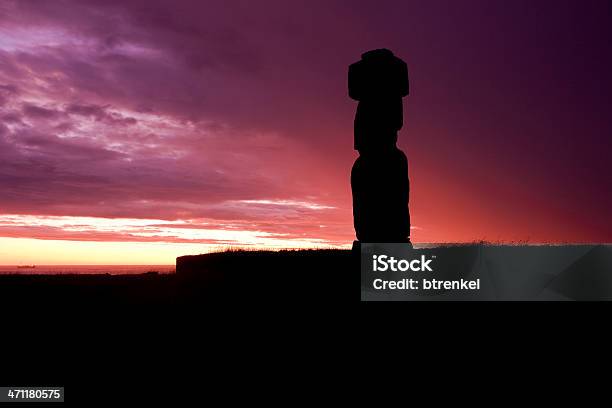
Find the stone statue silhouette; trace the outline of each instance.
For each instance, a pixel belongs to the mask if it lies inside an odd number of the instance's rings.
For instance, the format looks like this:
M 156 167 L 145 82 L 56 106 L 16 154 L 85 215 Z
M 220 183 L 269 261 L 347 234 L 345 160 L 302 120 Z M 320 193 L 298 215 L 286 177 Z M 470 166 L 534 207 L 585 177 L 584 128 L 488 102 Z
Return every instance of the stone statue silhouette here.
M 403 127 L 403 109 L 402 98 L 409 94 L 408 72 L 406 63 L 386 49 L 377 49 L 362 54 L 361 60 L 349 66 L 348 79 L 349 96 L 358 102 L 354 124 L 354 147 L 360 154 L 351 171 L 351 179 L 354 225 L 358 242 L 379 242 L 410 243 L 409 188 L 407 156 L 396 146 L 398 131 Z

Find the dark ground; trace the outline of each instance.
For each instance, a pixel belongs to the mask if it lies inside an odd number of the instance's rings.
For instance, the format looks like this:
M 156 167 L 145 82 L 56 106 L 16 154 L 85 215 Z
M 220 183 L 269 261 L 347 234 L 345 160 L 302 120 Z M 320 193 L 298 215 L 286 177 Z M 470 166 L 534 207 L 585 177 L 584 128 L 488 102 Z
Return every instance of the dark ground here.
M 132 275 L 0 275 L 0 304 L 4 307 L 13 309 L 56 310 L 68 311 L 90 309 L 99 311 L 128 306 L 140 308 L 186 306 L 193 307 L 213 301 L 228 303 L 255 301 L 262 303 L 276 302 L 280 300 L 292 302 L 299 301 L 315 302 L 328 301 L 359 300 L 359 273 L 354 274 L 354 290 L 341 290 L 343 285 L 350 285 L 351 250 L 302 250 L 298 251 L 234 251 L 182 257 L 177 258 L 177 274 L 163 274 L 151 273 Z M 345 297 L 342 292 L 353 293 Z
M 344 347 L 348 344 L 340 341 L 355 328 L 355 308 L 359 303 L 359 274 L 351 270 L 351 251 L 336 250 L 271 252 L 229 252 L 179 258 L 176 274 L 108 275 L 24 275 L 0 276 L 0 309 L 3 313 L 0 352 L 4 351 L 0 372 L 0 384 L 66 385 L 66 400 L 117 402 L 111 393 L 126 394 L 135 399 L 157 397 L 175 400 L 202 389 L 201 376 L 206 375 L 223 378 L 234 365 L 256 360 L 240 372 L 257 377 L 260 369 L 270 364 L 269 353 L 271 349 L 279 351 L 299 341 L 307 345 L 297 358 L 308 360 L 315 349 L 323 344 Z M 263 340 L 262 336 L 278 333 L 272 340 Z
M 53 385 L 66 387 L 66 399 L 78 406 L 90 406 L 92 402 L 107 402 L 106 406 L 119 405 L 126 397 L 134 401 L 155 400 L 158 406 L 176 406 L 172 401 L 195 397 L 199 401 L 207 400 L 205 393 L 233 384 L 239 377 L 251 382 L 274 373 L 278 375 L 267 391 L 295 387 L 294 377 L 282 373 L 311 373 L 308 388 L 314 387 L 312 381 L 325 381 L 337 388 L 337 369 L 360 376 L 375 372 L 364 368 L 376 362 L 404 361 L 406 370 L 422 372 L 414 365 L 419 357 L 442 355 L 447 359 L 475 348 L 470 356 L 487 355 L 484 345 L 496 345 L 495 360 L 512 357 L 517 345 L 526 342 L 537 350 L 552 343 L 536 336 L 543 333 L 556 333 L 555 341 L 570 332 L 585 334 L 594 327 L 588 322 L 603 325 L 593 307 L 573 308 L 547 302 L 513 304 L 511 308 L 500 303 L 360 303 L 360 279 L 350 251 L 331 250 L 327 251 L 233 252 L 179 258 L 176 275 L 82 276 L 0 276 L 0 362 L 0 385 Z M 243 391 L 235 389 L 224 396 L 229 399 Z M 425 366 L 442 367 L 429 359 Z M 513 347 L 502 347 L 502 341 L 508 341 Z

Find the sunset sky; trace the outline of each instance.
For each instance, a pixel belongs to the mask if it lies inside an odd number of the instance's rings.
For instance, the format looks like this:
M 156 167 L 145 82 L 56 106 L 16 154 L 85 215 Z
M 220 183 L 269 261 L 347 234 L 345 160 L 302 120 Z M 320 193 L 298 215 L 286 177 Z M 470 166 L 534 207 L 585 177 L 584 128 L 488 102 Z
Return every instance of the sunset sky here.
M 610 165 L 612 150 L 612 7 L 611 1 L 476 1 L 206 1 L 0 1 L 0 264 L 31 263 L 172 264 L 176 256 L 225 247 L 299 247 L 351 245 L 353 234 L 349 174 L 354 159 L 352 128 L 356 104 L 347 96 L 347 67 L 366 50 L 387 47 L 409 64 L 411 93 L 404 101 L 405 118 L 399 144 L 408 156 L 411 185 L 412 238 L 414 242 L 517 241 L 546 242 L 612 242 L 612 187 Z

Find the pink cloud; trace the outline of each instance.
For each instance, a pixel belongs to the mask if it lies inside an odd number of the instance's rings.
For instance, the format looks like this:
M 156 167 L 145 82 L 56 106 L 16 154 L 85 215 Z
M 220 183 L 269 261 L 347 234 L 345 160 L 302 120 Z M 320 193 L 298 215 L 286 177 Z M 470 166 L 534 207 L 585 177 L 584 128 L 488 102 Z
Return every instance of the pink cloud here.
M 444 1 L 418 8 L 406 2 L 384 2 L 379 5 L 325 1 L 300 2 L 154 1 L 89 1 L 3 2 L 0 7 L 0 214 L 122 219 L 205 220 L 219 229 L 280 234 L 291 239 L 323 239 L 334 243 L 352 241 L 349 171 L 356 154 L 351 151 L 354 104 L 346 97 L 346 69 L 365 49 L 388 46 L 408 60 L 416 87 L 407 102 L 406 128 L 400 137 L 413 169 L 413 208 L 416 221 L 464 220 L 456 225 L 446 222 L 427 232 L 432 239 L 473 238 L 474 233 L 500 234 L 501 222 L 474 227 L 474 219 L 486 210 L 506 214 L 531 214 L 530 226 L 549 212 L 546 200 L 559 196 L 555 218 L 539 226 L 543 236 L 561 237 L 555 226 L 571 219 L 575 229 L 588 224 L 577 213 L 606 214 L 611 200 L 600 179 L 607 168 L 603 138 L 607 133 L 604 103 L 576 105 L 577 101 L 594 101 L 606 89 L 608 70 L 592 72 L 594 86 L 568 84 L 576 65 L 589 58 L 571 59 L 546 42 L 538 23 L 528 36 L 529 20 L 520 32 L 504 19 L 514 6 L 462 6 Z M 62 227 L 0 226 L 0 234 L 111 239 L 108 231 L 62 232 Z M 584 231 L 582 236 L 609 237 L 607 225 Z M 501 234 L 517 234 L 518 223 L 508 221 Z M 565 38 L 565 23 L 560 25 L 550 38 Z M 116 239 L 163 239 L 119 234 Z M 591 35 L 589 45 L 605 35 Z M 574 134 L 581 134 L 581 143 L 574 143 Z M 499 180 L 507 180 L 496 190 Z

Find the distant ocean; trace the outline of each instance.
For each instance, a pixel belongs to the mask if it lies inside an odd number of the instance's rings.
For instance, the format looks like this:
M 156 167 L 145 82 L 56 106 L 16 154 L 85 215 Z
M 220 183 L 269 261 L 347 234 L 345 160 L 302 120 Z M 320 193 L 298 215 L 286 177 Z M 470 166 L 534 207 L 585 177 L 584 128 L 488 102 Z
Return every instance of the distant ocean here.
M 35 268 L 19 268 L 15 265 L 0 265 L 0 275 L 7 274 L 110 274 L 114 275 L 127 274 L 140 274 L 150 272 L 157 272 L 161 274 L 175 272 L 175 265 L 35 265 Z

